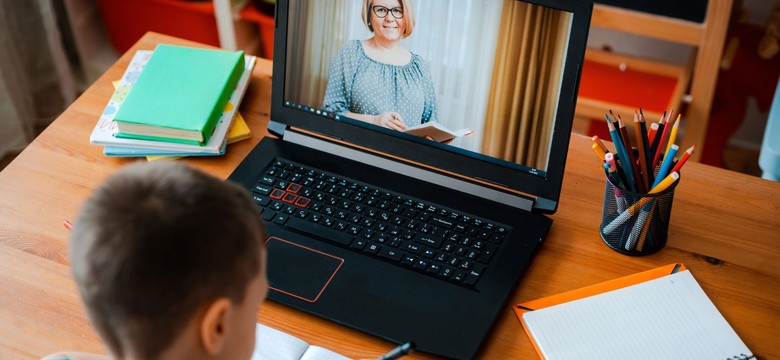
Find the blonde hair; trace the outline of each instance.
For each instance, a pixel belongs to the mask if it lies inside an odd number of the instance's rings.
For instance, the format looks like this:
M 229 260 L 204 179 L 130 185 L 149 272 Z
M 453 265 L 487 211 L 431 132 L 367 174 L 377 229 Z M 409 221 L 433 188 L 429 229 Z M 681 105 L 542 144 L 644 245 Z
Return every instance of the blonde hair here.
M 412 32 L 415 25 L 415 17 L 412 0 L 399 0 L 404 14 L 404 26 L 402 34 L 402 38 L 406 38 L 411 35 Z M 361 17 L 368 30 L 373 33 L 374 31 L 370 23 L 371 16 L 374 16 L 371 7 L 374 0 L 363 0 L 362 14 Z M 392 16 L 390 13 L 386 16 Z

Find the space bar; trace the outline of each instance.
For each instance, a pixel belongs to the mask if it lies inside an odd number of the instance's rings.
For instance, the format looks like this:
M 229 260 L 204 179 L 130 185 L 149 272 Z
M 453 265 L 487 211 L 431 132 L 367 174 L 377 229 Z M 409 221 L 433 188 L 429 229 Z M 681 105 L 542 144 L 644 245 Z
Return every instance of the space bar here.
M 323 238 L 348 246 L 352 241 L 352 236 L 346 233 L 323 226 L 318 225 L 299 218 L 291 217 L 286 224 L 289 227 L 303 232 L 310 235 Z

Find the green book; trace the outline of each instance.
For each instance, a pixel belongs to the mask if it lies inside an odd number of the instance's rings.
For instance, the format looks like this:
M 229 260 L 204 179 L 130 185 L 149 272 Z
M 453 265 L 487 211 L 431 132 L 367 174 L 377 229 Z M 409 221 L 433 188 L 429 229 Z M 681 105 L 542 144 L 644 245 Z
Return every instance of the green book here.
M 195 144 L 202 144 L 207 142 L 244 69 L 244 56 L 242 51 L 233 52 L 159 44 L 133 86 L 115 117 L 118 137 Z

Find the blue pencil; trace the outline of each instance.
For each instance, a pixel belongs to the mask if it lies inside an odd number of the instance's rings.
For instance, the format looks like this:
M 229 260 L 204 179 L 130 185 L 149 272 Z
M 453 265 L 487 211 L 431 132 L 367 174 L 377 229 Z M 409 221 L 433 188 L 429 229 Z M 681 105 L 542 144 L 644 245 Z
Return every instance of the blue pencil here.
M 666 155 L 663 161 L 655 180 L 653 187 L 659 184 L 668 174 L 672 166 L 674 157 L 679 150 L 679 146 L 672 144 L 669 151 Z
M 622 166 L 618 167 L 619 171 L 625 172 L 625 179 L 628 190 L 635 191 L 637 190 L 633 181 L 634 177 L 631 167 L 630 160 L 619 134 L 616 129 L 609 116 L 605 114 L 611 136 Z

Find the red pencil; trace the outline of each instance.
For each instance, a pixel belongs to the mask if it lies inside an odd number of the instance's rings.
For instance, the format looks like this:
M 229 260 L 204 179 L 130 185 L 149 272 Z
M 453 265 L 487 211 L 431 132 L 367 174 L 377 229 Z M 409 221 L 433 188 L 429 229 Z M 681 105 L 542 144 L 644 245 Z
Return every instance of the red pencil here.
M 694 151 L 695 149 L 695 145 L 694 145 L 689 148 L 686 151 L 680 158 L 677 162 L 672 171 L 673 172 L 679 172 L 681 168 L 690 157 Z

